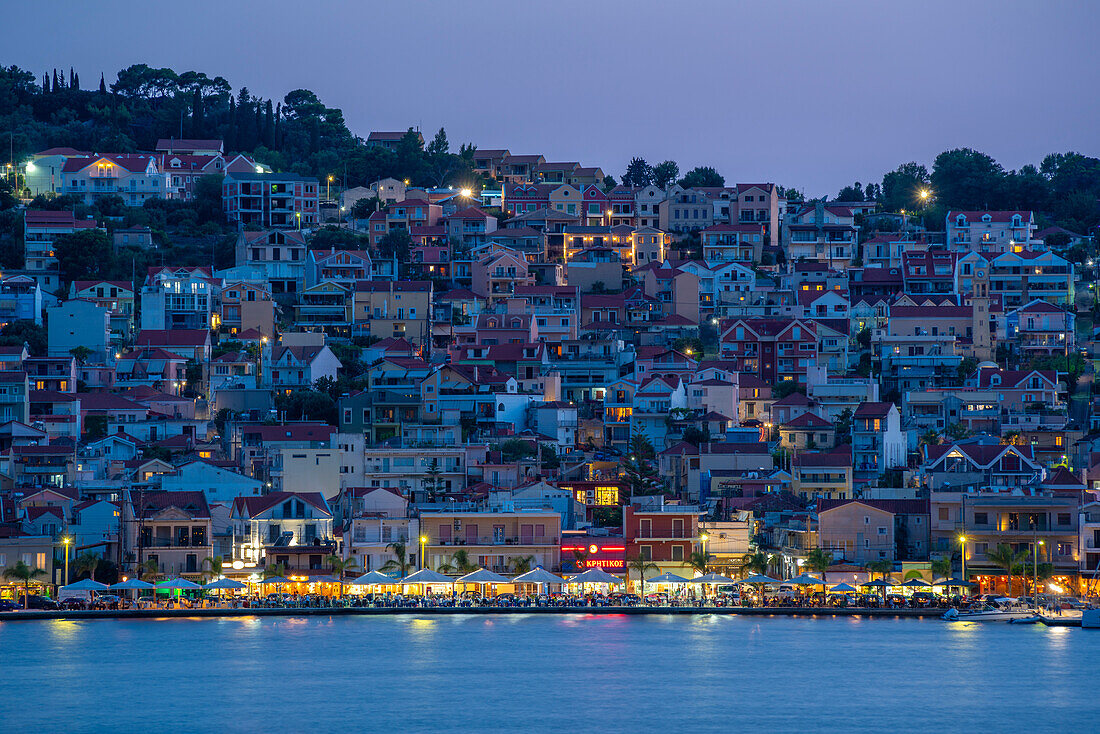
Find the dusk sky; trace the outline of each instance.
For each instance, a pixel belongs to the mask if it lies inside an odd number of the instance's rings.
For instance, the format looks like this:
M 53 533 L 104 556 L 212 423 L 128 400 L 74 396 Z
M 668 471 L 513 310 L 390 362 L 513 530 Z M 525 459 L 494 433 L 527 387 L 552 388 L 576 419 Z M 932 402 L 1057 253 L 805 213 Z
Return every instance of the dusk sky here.
M 991 154 L 1008 169 L 1039 160 L 1048 152 L 1072 150 L 1100 156 L 1100 58 L 1095 41 L 1100 5 L 1090 2 L 1019 1 L 979 2 L 695 2 L 559 0 L 555 2 L 310 2 L 275 0 L 258 3 L 195 0 L 168 5 L 100 0 L 96 2 L 7 3 L 0 61 L 40 73 L 53 67 L 75 67 L 86 87 L 132 63 L 202 71 L 276 100 L 293 88 L 311 88 L 330 106 L 342 108 L 354 134 L 421 126 L 427 137 L 444 125 L 454 149 L 462 142 L 596 165 L 618 178 L 633 154 L 653 163 L 672 157 L 682 169 L 711 164 L 730 182 L 765 180 L 830 196 L 850 181 L 880 181 L 883 173 L 910 159 L 928 164 L 943 149 L 968 145 Z

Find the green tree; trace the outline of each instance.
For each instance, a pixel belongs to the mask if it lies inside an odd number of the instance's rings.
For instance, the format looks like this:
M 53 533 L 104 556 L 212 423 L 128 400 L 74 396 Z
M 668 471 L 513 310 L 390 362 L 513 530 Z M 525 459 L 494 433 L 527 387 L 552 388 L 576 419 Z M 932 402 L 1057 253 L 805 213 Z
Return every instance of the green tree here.
M 1005 171 L 991 156 L 969 148 L 961 148 L 940 153 L 935 159 L 931 175 L 932 187 L 938 199 L 953 209 L 979 210 L 995 209 L 1003 188 Z
M 811 570 L 821 573 L 821 578 L 824 583 L 826 580 L 826 573 L 833 562 L 833 554 L 820 548 L 814 548 L 809 551 L 805 560 L 805 565 Z
M 689 564 L 692 569 L 700 574 L 704 575 L 708 572 L 710 561 L 714 558 L 711 554 L 701 551 L 693 551 L 689 556 Z
M 948 426 L 945 431 L 945 435 L 949 438 L 956 441 L 969 437 L 971 433 L 961 422 L 956 422 Z
M 658 571 L 659 567 L 649 559 L 641 557 L 640 555 L 627 560 L 627 565 L 628 575 L 632 573 L 636 575 L 639 591 L 639 595 L 644 598 L 644 592 L 645 576 L 648 571 Z
M 100 557 L 93 553 L 86 552 L 81 554 L 74 559 L 73 569 L 76 579 L 87 578 L 96 581 L 96 573 L 101 561 Z
M 1013 574 L 1023 573 L 1023 565 L 1029 555 L 1026 550 L 1015 551 L 1009 544 L 1000 543 L 993 549 L 986 552 L 986 559 L 995 566 L 1005 570 L 1008 578 L 1007 596 L 1011 597 L 1013 592 Z
M 705 166 L 693 168 L 679 180 L 679 184 L 685 188 L 710 187 L 721 187 L 725 185 L 724 178 L 712 167 Z
M 46 328 L 29 319 L 18 319 L 4 325 L 0 330 L 0 345 L 7 346 L 23 346 L 25 343 L 31 356 L 45 356 L 47 352 L 48 341 Z
M 343 559 L 340 555 L 331 554 L 326 557 L 325 561 L 329 566 L 333 574 L 339 581 L 339 593 L 340 597 L 344 597 L 344 576 L 358 567 L 358 561 L 354 558 Z
M 222 556 L 218 555 L 204 558 L 202 562 L 203 570 L 201 576 L 203 579 L 216 580 L 222 576 L 224 565 L 224 560 Z
M 920 201 L 920 190 L 928 188 L 930 182 L 927 169 L 922 165 L 915 162 L 909 162 L 899 166 L 884 176 L 881 187 L 882 191 L 883 207 L 887 212 L 898 212 L 904 209 L 913 209 Z
M 390 572 L 397 571 L 402 579 L 406 577 L 413 565 L 409 560 L 405 541 L 399 540 L 386 545 L 386 549 L 392 551 L 394 557 L 386 562 L 380 569 L 384 572 Z
M 80 230 L 74 233 L 60 236 L 56 239 L 54 246 L 62 280 L 66 285 L 78 279 L 110 279 L 114 272 L 114 250 L 105 232 L 99 229 L 89 228 Z
M 91 349 L 85 346 L 77 346 L 70 350 L 70 354 L 76 359 L 79 364 L 84 364 L 86 361 L 93 353 Z
M 282 562 L 264 566 L 261 574 L 262 580 L 266 580 L 285 577 L 286 571 L 286 566 Z
M 752 553 L 746 554 L 742 557 L 742 573 L 766 574 L 769 563 L 767 554 L 759 550 Z
M 356 219 L 367 219 L 376 211 L 381 208 L 381 200 L 376 196 L 370 197 L 363 197 L 355 201 L 350 210 L 352 217 Z
M 851 408 L 845 408 L 837 417 L 834 425 L 837 443 L 842 444 L 851 442 L 851 434 L 853 418 L 853 412 Z
M 510 559 L 509 564 L 512 574 L 519 575 L 525 573 L 531 570 L 533 564 L 535 559 L 534 555 L 524 555 L 522 556 L 516 556 Z
M 653 176 L 653 170 L 645 160 L 644 158 L 634 157 L 629 163 L 625 172 L 622 177 L 622 182 L 624 186 L 631 187 L 643 187 L 648 185 L 652 182 Z
M 433 457 L 430 462 L 428 467 L 425 472 L 425 477 L 423 481 L 423 485 L 426 493 L 428 502 L 435 502 L 442 490 L 443 486 L 442 473 L 439 467 L 438 459 Z
M 934 576 L 943 579 L 950 579 L 953 575 L 953 564 L 955 553 L 952 551 L 936 559 L 931 560 L 931 569 Z
M 18 560 L 14 566 L 7 568 L 3 571 L 3 575 L 6 580 L 22 584 L 24 588 L 24 609 L 29 608 L 29 591 L 30 583 L 36 579 L 47 575 L 46 571 L 40 568 L 30 566 L 22 560 Z
M 652 183 L 662 189 L 667 189 L 679 176 L 679 167 L 675 161 L 667 160 L 655 165 L 652 170 Z
M 386 258 L 394 258 L 401 263 L 408 263 L 412 245 L 412 241 L 408 231 L 404 227 L 394 229 L 386 233 L 379 242 L 378 248 L 380 256 Z
M 660 491 L 661 482 L 655 463 L 656 456 L 654 448 L 647 437 L 642 432 L 635 432 L 631 437 L 627 456 L 623 459 L 623 471 L 632 495 L 639 496 L 656 494 Z

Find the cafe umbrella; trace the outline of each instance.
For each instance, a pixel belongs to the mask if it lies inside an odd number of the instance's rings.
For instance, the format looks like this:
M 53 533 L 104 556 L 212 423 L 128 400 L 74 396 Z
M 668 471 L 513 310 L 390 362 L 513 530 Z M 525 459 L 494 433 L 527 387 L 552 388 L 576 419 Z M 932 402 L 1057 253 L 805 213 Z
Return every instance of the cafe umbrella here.
M 390 586 L 399 583 L 392 578 L 383 574 L 376 570 L 372 570 L 346 583 L 350 586 Z
M 738 583 L 757 586 L 761 599 L 762 603 L 764 599 L 764 586 L 768 584 L 781 584 L 781 580 L 777 579 L 761 574 L 754 574 L 740 580 Z
M 587 584 L 598 585 L 616 586 L 623 585 L 623 581 L 617 577 L 610 574 L 599 568 L 593 568 L 569 579 L 568 584 L 580 584 L 584 588 Z
M 712 572 L 690 579 L 689 583 L 702 585 L 704 600 L 706 597 L 706 590 L 707 586 L 715 586 L 719 584 L 735 584 L 736 582 L 732 579 L 715 572 Z
M 110 591 L 123 591 L 130 590 L 134 591 L 151 590 L 155 588 L 153 584 L 137 578 L 133 578 L 115 584 L 110 587 Z
M 512 581 L 517 584 L 533 584 L 539 587 L 552 584 L 561 585 L 566 583 L 564 579 L 550 572 L 540 566 L 525 573 L 515 577 Z M 535 592 L 538 593 L 539 589 L 538 587 Z
M 407 586 L 418 585 L 422 587 L 422 595 L 426 595 L 429 586 L 434 585 L 451 584 L 453 589 L 453 580 L 450 578 L 438 572 L 426 568 L 421 569 L 402 579 L 398 583 L 403 586 Z
M 455 580 L 454 584 L 476 584 L 480 586 L 482 591 L 481 596 L 486 597 L 487 587 L 491 584 L 509 583 L 508 578 L 482 568 L 465 575 Z

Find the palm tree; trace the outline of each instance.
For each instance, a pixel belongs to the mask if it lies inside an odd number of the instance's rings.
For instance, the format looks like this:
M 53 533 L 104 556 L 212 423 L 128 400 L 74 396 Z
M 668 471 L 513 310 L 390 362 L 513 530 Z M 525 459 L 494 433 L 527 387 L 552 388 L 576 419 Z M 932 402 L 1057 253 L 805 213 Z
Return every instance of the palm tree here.
M 154 583 L 160 574 L 158 563 L 155 559 L 150 558 L 138 566 L 136 570 L 137 574 L 141 579 L 150 583 Z
M 223 573 L 223 556 L 208 557 L 203 559 L 202 564 L 204 570 L 200 576 L 204 579 L 217 580 Z
M 1027 557 L 1027 551 L 1014 551 L 1010 545 L 999 543 L 996 548 L 986 552 L 987 560 L 994 565 L 1006 570 L 1008 577 L 1008 586 L 1007 595 L 1011 597 L 1013 589 L 1013 574 L 1023 569 L 1023 563 Z
M 21 582 L 24 587 L 24 609 L 29 608 L 29 585 L 31 581 L 39 577 L 48 575 L 46 571 L 37 567 L 32 567 L 20 559 L 15 565 L 4 570 L 3 573 L 4 578 L 9 581 Z
M 826 573 L 832 564 L 833 557 L 831 552 L 827 552 L 820 548 L 815 548 L 808 552 L 806 559 L 805 564 L 810 570 L 820 572 L 821 574 L 822 583 L 824 584 L 826 580 Z
M 462 575 L 478 570 L 479 566 L 471 562 L 469 558 L 468 551 L 464 549 L 459 549 L 454 552 L 449 560 L 442 563 L 438 566 L 437 570 L 443 573 L 455 573 Z
M 932 560 L 931 565 L 931 569 L 935 577 L 946 579 L 952 578 L 953 568 L 954 551 L 950 551 L 940 558 Z
M 74 572 L 78 578 L 86 573 L 91 580 L 95 581 L 95 574 L 98 568 L 100 561 L 99 556 L 89 552 L 80 555 L 74 561 Z
M 573 548 L 572 553 L 576 570 L 582 570 L 585 568 L 587 556 L 588 555 L 586 550 L 582 548 Z
M 864 568 L 869 572 L 872 582 L 874 579 L 874 574 L 877 573 L 881 574 L 884 580 L 893 570 L 893 562 L 886 560 L 879 560 L 866 563 Z
M 339 581 L 340 598 L 344 597 L 344 587 L 343 578 L 346 572 L 353 569 L 359 565 L 355 558 L 344 559 L 337 555 L 331 554 L 325 559 L 332 570 L 333 574 Z
M 533 555 L 513 557 L 509 562 L 512 571 L 516 576 L 530 571 L 535 558 Z
M 688 563 L 694 571 L 698 571 L 701 575 L 705 575 L 708 569 L 709 563 L 713 556 L 702 551 L 693 551 L 689 557 Z
M 393 551 L 394 557 L 385 563 L 380 569 L 385 572 L 398 571 L 402 579 L 407 575 L 413 564 L 408 561 L 407 548 L 405 541 L 399 540 L 386 545 L 386 549 Z
M 644 592 L 645 574 L 649 571 L 655 571 L 660 569 L 652 560 L 638 556 L 627 561 L 627 566 L 628 572 L 636 572 L 639 580 L 640 596 L 644 597 Z
M 763 551 L 757 551 L 750 554 L 745 554 L 742 559 L 742 568 L 743 572 L 750 572 L 763 575 L 767 572 L 768 566 L 768 557 Z
M 769 565 L 776 577 L 782 577 L 783 559 L 780 554 L 771 554 L 768 559 Z
M 265 566 L 262 572 L 262 579 L 265 580 L 284 576 L 286 571 L 285 564 L 277 563 L 276 564 Z

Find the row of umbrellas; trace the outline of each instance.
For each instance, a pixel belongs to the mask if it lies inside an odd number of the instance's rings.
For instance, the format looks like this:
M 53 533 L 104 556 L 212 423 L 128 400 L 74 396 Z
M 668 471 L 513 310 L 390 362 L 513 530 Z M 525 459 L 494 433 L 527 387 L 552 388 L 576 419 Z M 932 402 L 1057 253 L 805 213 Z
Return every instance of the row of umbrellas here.
M 204 585 L 197 584 L 186 579 L 176 578 L 154 584 L 138 579 L 130 579 L 113 585 L 109 585 L 89 579 L 85 579 L 66 586 L 68 590 L 91 591 L 140 590 L 163 589 L 194 590 L 198 589 L 213 590 L 222 589 L 229 590 L 242 589 L 246 588 L 245 584 L 226 578 L 221 579 Z

